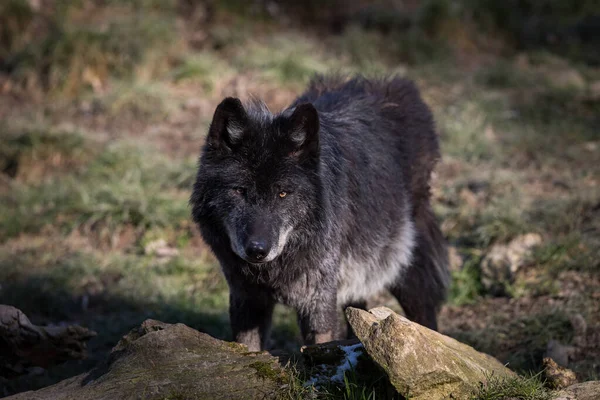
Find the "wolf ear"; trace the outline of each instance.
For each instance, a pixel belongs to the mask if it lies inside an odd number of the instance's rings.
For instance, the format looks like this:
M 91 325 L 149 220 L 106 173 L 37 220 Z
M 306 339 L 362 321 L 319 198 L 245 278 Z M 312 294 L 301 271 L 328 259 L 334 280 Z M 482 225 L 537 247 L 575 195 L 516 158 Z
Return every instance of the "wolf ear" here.
M 301 154 L 304 153 L 311 153 L 318 150 L 319 144 L 319 128 L 320 126 L 318 113 L 314 106 L 310 103 L 305 103 L 297 106 L 294 110 L 290 118 L 289 138 L 290 138 L 296 149 L 295 153 Z
M 209 148 L 213 149 L 217 149 L 225 147 L 230 147 L 236 143 L 242 138 L 247 121 L 247 114 L 239 98 L 227 97 L 216 108 L 209 130 L 207 141 Z

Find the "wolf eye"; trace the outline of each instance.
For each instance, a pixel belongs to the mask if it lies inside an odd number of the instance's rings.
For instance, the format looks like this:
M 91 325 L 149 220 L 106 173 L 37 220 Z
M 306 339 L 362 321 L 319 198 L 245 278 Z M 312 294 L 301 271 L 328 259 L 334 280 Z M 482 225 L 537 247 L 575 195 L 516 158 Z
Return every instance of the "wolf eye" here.
M 245 188 L 237 187 L 235 188 L 233 188 L 233 190 L 236 194 L 244 196 L 246 192 L 246 190 Z
M 279 197 L 282 198 L 286 197 L 287 196 L 287 192 L 283 191 L 279 192 Z

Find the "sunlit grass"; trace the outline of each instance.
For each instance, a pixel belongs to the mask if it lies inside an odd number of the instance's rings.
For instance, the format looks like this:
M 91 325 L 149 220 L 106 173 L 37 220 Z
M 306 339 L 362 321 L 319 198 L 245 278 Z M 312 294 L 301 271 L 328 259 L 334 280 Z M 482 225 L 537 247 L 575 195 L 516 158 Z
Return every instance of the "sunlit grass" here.
M 524 377 L 502 378 L 491 376 L 486 384 L 481 386 L 470 400 L 495 400 L 508 399 L 531 400 L 548 400 L 552 398 L 551 393 L 545 387 L 539 375 L 533 375 Z
M 75 228 L 112 229 L 128 224 L 145 230 L 156 226 L 167 227 L 187 223 L 189 211 L 187 204 L 189 193 L 184 183 L 188 183 L 195 172 L 186 162 L 179 164 L 164 157 L 149 155 L 157 149 L 136 147 L 131 144 L 108 146 L 80 171 L 56 177 L 38 184 L 28 184 L 18 181 L 10 182 L 10 190 L 0 193 L 3 204 L 8 205 L 0 211 L 1 232 L 4 238 L 14 236 L 20 233 L 37 233 L 47 224 L 67 232 Z

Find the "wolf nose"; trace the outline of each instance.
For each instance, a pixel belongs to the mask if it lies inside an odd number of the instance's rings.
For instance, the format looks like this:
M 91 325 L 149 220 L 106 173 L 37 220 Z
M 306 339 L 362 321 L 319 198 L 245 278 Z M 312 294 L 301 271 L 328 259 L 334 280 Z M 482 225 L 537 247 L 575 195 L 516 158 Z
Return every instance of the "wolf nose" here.
M 268 252 L 266 243 L 262 241 L 250 241 L 246 248 L 246 253 L 248 257 L 254 260 L 259 261 L 263 260 L 266 256 Z

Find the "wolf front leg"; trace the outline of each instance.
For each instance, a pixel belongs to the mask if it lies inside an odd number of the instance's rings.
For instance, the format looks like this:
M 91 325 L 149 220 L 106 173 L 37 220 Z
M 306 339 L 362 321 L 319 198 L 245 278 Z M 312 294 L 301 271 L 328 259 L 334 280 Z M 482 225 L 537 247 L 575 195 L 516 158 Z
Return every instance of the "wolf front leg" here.
M 275 303 L 274 299 L 268 294 L 256 288 L 238 288 L 230 287 L 230 322 L 233 335 L 236 342 L 244 344 L 248 347 L 249 351 L 260 351 L 265 349 L 269 336 L 273 310 Z
M 338 338 L 338 332 L 339 324 L 337 311 L 336 292 L 332 292 L 318 297 L 314 299 L 306 306 L 298 310 L 298 320 L 305 345 L 329 342 Z

